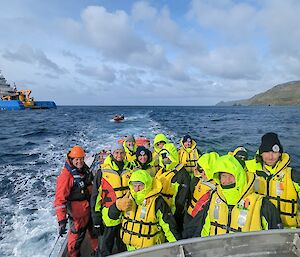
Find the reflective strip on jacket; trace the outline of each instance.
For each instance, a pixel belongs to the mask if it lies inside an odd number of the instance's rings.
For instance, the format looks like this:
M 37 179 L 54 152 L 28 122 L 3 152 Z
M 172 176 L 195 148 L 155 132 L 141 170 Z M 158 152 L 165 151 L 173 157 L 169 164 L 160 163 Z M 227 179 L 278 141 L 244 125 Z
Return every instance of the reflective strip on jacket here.
M 172 213 L 174 214 L 176 209 L 176 205 L 175 200 L 177 193 L 178 193 L 179 183 L 176 182 L 172 183 L 172 179 L 175 175 L 177 171 L 178 172 L 183 168 L 183 164 L 179 164 L 175 169 L 170 171 L 165 171 L 163 167 L 158 171 L 155 177 L 160 180 L 163 186 L 162 189 L 161 194 L 171 209 Z
M 291 173 L 292 169 L 288 166 L 290 162 L 289 155 L 285 153 L 283 153 L 280 161 L 276 165 L 274 171 L 269 175 L 264 171 L 261 163 L 254 160 L 245 161 L 248 171 L 256 174 L 256 179 L 254 187 L 255 191 L 260 194 L 265 196 L 276 206 L 280 213 L 281 219 L 284 226 L 289 227 L 298 227 L 300 224 L 300 213 L 298 210 L 298 202 L 299 198 L 292 179 Z
M 89 198 L 87 184 L 80 187 L 77 183 L 85 181 L 85 174 L 76 174 L 82 177 L 76 183 L 73 174 L 69 171 L 65 165 L 59 176 L 57 178 L 54 205 L 58 221 L 60 221 L 67 218 L 67 212 L 74 218 L 78 218 L 87 216 L 90 212 Z M 71 166 L 67 159 L 66 163 L 70 168 Z M 74 192 L 74 196 L 70 195 Z M 85 190 L 82 193 L 82 188 Z
M 120 232 L 121 238 L 125 244 L 135 247 L 137 249 L 152 246 L 156 244 L 164 243 L 164 235 L 158 222 L 155 211 L 155 200 L 159 195 L 157 194 L 156 196 L 149 198 L 144 206 L 135 204 L 132 210 L 124 213 L 124 215 L 122 223 L 122 227 Z
M 103 221 L 106 226 L 115 226 L 120 224 L 120 220 L 114 220 L 109 218 L 108 214 L 108 210 L 111 205 L 114 204 L 116 200 L 124 196 L 128 190 L 128 182 L 130 178 L 131 174 L 131 170 L 126 169 L 126 167 L 121 171 L 117 170 L 118 168 L 116 164 L 112 162 L 111 158 L 107 158 L 105 163 L 102 166 L 102 170 L 101 189 L 98 189 L 99 194 L 98 194 L 95 207 L 95 210 L 99 210 L 102 209 L 102 217 Z
M 242 232 L 253 231 L 257 231 L 262 230 L 261 217 L 260 213 L 262 202 L 263 197 L 257 194 L 253 193 L 244 197 L 238 204 L 239 205 L 231 206 L 227 205 L 226 203 L 217 192 L 213 193 L 209 209 L 210 227 L 210 235 L 218 235 L 227 233 Z M 247 202 L 247 208 L 245 205 Z
M 178 151 L 179 161 L 179 162 L 183 164 L 187 172 L 193 175 L 194 173 L 194 168 L 196 167 L 197 163 L 197 161 L 201 155 L 202 154 L 199 154 L 197 149 L 196 147 L 196 143 L 193 139 L 191 148 L 188 148 L 188 149 L 183 146 L 182 139 L 181 141 L 181 146 Z

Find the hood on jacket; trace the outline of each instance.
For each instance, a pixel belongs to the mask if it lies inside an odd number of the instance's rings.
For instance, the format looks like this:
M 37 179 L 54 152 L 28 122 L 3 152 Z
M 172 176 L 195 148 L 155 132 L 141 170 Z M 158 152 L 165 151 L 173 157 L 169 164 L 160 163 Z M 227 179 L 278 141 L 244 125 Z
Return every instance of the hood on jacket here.
M 204 171 L 207 178 L 207 180 L 209 180 L 213 178 L 213 168 L 216 162 L 219 157 L 219 154 L 215 152 L 212 152 L 204 154 L 198 159 L 197 163 Z
M 165 168 L 167 170 L 172 170 L 179 164 L 179 160 L 178 153 L 176 148 L 173 143 L 168 143 L 167 145 L 166 143 L 160 152 L 159 155 L 159 160 L 160 166 Z M 165 155 L 170 159 L 171 163 L 168 164 L 164 164 L 162 156 Z
M 151 176 L 147 171 L 143 170 L 138 170 L 133 172 L 130 179 L 129 180 L 129 186 L 130 192 L 135 201 L 138 205 L 141 205 L 145 199 L 159 193 L 161 191 L 162 187 L 161 182 L 156 179 L 151 177 Z M 142 182 L 144 185 L 144 189 L 138 192 L 135 192 L 134 189 L 132 182 Z
M 166 144 L 170 142 L 169 141 L 164 134 L 160 133 L 162 134 L 157 134 L 154 139 L 153 146 L 154 150 L 158 153 L 159 153 L 161 149 L 156 146 L 157 143 L 161 141 L 165 142 Z
M 237 159 L 231 155 L 225 155 L 220 157 L 219 157 L 216 162 L 213 169 L 213 179 L 219 184 L 218 187 L 220 189 L 224 196 L 228 204 L 234 205 L 238 202 L 242 195 L 246 186 L 247 186 L 247 176 L 245 171 Z M 221 186 L 220 179 L 220 173 L 225 172 L 233 175 L 235 179 L 235 186 L 232 188 L 224 188 Z

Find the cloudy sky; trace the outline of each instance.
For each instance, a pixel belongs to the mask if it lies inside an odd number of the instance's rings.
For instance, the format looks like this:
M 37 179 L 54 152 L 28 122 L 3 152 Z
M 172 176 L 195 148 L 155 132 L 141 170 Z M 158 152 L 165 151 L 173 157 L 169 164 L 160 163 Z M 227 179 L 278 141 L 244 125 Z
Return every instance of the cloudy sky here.
M 234 100 L 247 98 L 271 88 L 276 84 L 300 79 L 300 0 L 202 0 L 180 1 L 169 0 L 143 1 L 113 0 L 53 0 L 49 1 L 31 0 L 0 0 L 0 69 L 9 82 L 15 82 L 19 88 L 32 88 L 35 99 L 42 100 L 54 100 L 59 105 L 213 105 L 222 100 Z

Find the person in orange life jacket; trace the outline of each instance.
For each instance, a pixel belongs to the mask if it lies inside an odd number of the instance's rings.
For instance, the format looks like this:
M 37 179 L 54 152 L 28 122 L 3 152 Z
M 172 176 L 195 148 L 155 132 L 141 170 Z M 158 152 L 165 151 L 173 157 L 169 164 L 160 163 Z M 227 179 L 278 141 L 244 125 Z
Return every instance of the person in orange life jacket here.
M 211 152 L 202 155 L 198 160 L 194 172 L 194 176 L 191 181 L 190 188 L 191 194 L 190 192 L 191 197 L 184 217 L 184 223 L 183 238 L 189 238 L 194 235 L 194 231 L 197 227 L 198 220 L 196 216 L 201 214 L 199 213 L 207 203 L 210 199 L 213 192 L 216 188 L 216 184 L 213 178 L 213 167 L 215 163 L 219 157 L 219 154 L 215 152 Z
M 90 223 L 90 207 L 89 203 L 92 184 L 93 179 L 93 175 L 84 161 L 85 153 L 83 149 L 79 146 L 74 146 L 69 152 L 63 169 L 57 179 L 54 205 L 59 225 L 59 235 L 61 236 L 66 233 L 67 217 L 70 223 L 70 229 L 68 233 L 68 252 L 71 257 L 75 257 L 80 255 L 80 247 L 85 235 L 87 228 L 89 227 L 88 231 L 91 241 L 92 250 L 96 251 L 98 246 L 97 238 L 92 237 L 92 229 Z
M 198 225 L 192 237 L 215 235 L 237 232 L 242 232 L 282 228 L 282 226 L 279 214 L 274 205 L 266 198 L 255 193 L 254 190 L 255 175 L 245 171 L 239 162 L 231 155 L 226 155 L 219 158 L 216 162 L 213 169 L 213 177 L 217 184 L 216 189 L 213 193 L 209 201 L 204 207 L 198 216 Z
M 152 177 L 155 176 L 156 172 L 156 168 L 151 165 L 152 158 L 152 154 L 151 151 L 144 146 L 138 146 L 136 153 L 136 159 L 134 162 L 135 166 L 134 170 L 140 169 L 148 171 L 149 173 Z
M 284 227 L 300 227 L 299 199 L 300 195 L 300 181 L 298 173 L 290 167 L 290 158 L 288 154 L 283 151 L 283 148 L 276 133 L 270 132 L 262 136 L 258 153 L 255 158 L 256 159 L 246 161 L 246 164 L 248 171 L 256 174 L 256 179 L 254 188 L 257 193 L 264 195 L 278 208 Z
M 159 154 L 159 158 L 161 169 L 156 173 L 155 177 L 161 181 L 163 188 L 161 193 L 166 201 L 169 205 L 173 213 L 178 226 L 180 232 L 182 231 L 184 212 L 185 206 L 187 202 L 189 195 L 189 187 L 191 178 L 185 169 L 183 165 L 179 163 L 178 154 L 176 147 L 171 143 L 167 143 L 169 144 L 165 144 Z
M 230 155 L 233 155 L 240 163 L 244 169 L 248 169 L 246 167 L 245 161 L 249 160 L 248 159 L 248 151 L 242 146 L 237 147 L 233 152 L 231 152 L 227 153 Z
M 128 163 L 125 159 L 125 152 L 122 143 L 117 143 L 111 146 L 111 154 L 107 157 L 95 176 L 93 184 L 93 189 L 90 204 L 91 204 L 92 216 L 95 231 L 99 236 L 99 256 L 107 256 L 113 253 L 114 244 L 117 252 L 121 252 L 126 251 L 126 247 L 120 238 L 119 232 L 121 227 L 120 221 L 111 222 L 108 216 L 109 207 L 124 195 L 128 190 L 128 181 L 132 172 L 127 167 Z
M 174 218 L 168 205 L 160 194 L 162 187 L 161 182 L 155 178 L 151 177 L 149 173 L 145 170 L 136 170 L 132 175 L 129 181 L 130 194 L 128 191 L 127 197 L 128 201 L 132 201 L 130 206 L 114 205 L 109 209 L 109 215 L 113 218 L 118 218 L 122 211 L 122 228 L 120 233 L 124 243 L 126 244 L 128 250 L 133 250 L 163 243 L 165 239 L 169 242 L 173 242 L 181 238 L 177 230 L 177 226 Z
M 195 140 L 189 135 L 185 135 L 180 142 L 181 146 L 178 150 L 179 160 L 179 162 L 183 164 L 185 168 L 192 178 L 194 175 L 194 169 L 197 165 L 197 161 L 201 155 L 202 154 L 197 148 L 197 144 Z

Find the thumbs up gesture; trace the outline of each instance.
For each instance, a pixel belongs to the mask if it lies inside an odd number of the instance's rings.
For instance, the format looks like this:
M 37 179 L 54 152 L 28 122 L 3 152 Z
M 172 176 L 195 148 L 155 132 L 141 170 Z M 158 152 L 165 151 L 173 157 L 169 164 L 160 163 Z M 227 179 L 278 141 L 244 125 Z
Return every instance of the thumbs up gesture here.
M 121 211 L 129 211 L 132 207 L 132 199 L 130 199 L 130 192 L 128 191 L 124 196 L 116 201 L 116 207 Z

